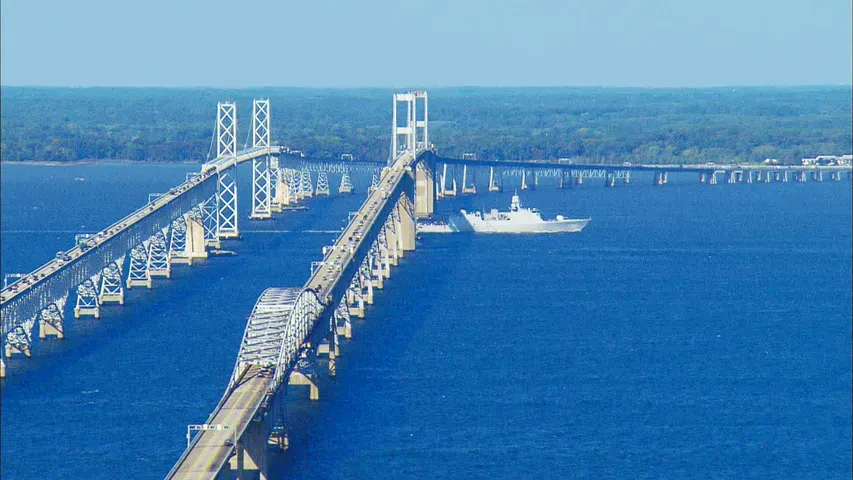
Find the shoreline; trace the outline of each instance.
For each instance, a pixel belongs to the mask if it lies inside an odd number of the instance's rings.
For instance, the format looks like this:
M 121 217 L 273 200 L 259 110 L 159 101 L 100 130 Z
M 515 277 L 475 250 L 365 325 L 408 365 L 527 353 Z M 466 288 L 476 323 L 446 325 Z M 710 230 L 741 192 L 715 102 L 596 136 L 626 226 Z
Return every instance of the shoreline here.
M 200 161 L 177 161 L 173 162 L 151 161 L 111 160 L 88 160 L 68 162 L 46 161 L 37 161 L 33 160 L 19 161 L 8 161 L 0 160 L 0 166 L 18 165 L 39 166 L 64 166 L 68 167 L 75 166 L 89 166 L 110 164 L 129 165 L 156 165 L 160 166 L 177 165 L 200 165 L 204 163 Z

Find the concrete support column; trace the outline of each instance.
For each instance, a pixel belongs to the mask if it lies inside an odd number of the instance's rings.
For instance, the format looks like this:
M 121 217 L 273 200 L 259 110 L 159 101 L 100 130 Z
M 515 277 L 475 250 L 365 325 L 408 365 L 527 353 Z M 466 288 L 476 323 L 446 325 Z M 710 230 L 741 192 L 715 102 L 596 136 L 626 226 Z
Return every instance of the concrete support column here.
M 269 475 L 268 468 L 268 441 L 270 432 L 268 422 L 264 421 L 252 421 L 248 425 L 237 445 L 243 445 L 244 459 L 243 472 L 247 471 L 252 473 L 257 472 L 259 476 L 260 480 L 267 480 Z
M 319 400 L 319 390 L 315 381 L 314 380 L 313 375 L 306 375 L 298 370 L 294 370 L 290 375 L 288 382 L 289 385 L 304 385 L 309 386 L 309 398 L 314 401 Z
M 386 225 L 385 229 L 386 233 L 386 242 L 388 254 L 388 263 L 392 266 L 397 266 L 399 261 L 400 256 L 398 252 L 398 242 L 397 233 L 394 229 L 390 228 Z
M 500 177 L 500 171 L 499 169 L 497 182 L 496 179 L 495 171 L 494 167 L 490 167 L 489 187 L 488 190 L 490 192 L 496 192 L 501 190 L 502 183 L 502 179 L 498 177 Z
M 194 258 L 206 258 L 208 255 L 206 251 L 204 236 L 204 229 L 201 218 L 190 215 L 185 215 L 186 225 L 186 233 L 185 256 L 189 265 L 192 265 Z
M 432 216 L 434 212 L 435 191 L 434 163 L 425 160 L 418 163 L 415 172 L 415 213 L 417 218 L 424 218 Z
M 396 207 L 398 216 L 400 220 L 399 225 L 400 244 L 403 251 L 411 251 L 415 250 L 416 229 L 416 221 L 412 201 L 407 195 L 402 195 Z

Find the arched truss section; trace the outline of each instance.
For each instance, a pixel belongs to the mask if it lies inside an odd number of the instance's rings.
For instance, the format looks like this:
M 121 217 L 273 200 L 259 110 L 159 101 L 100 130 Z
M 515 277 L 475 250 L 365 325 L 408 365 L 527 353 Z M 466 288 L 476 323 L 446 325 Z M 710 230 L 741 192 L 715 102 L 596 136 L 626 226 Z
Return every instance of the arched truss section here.
M 320 301 L 315 292 L 309 289 L 304 289 L 299 294 L 289 315 L 282 340 L 275 376 L 276 386 L 280 385 L 287 380 L 284 376 L 295 366 L 300 357 L 300 354 L 320 315 L 324 306 Z
M 307 339 L 320 315 L 322 306 L 313 290 L 294 288 L 267 288 L 259 298 L 254 307 L 247 323 L 234 371 L 231 380 L 231 387 L 235 384 L 247 367 L 254 365 L 266 368 L 275 368 L 276 387 L 281 384 L 283 375 L 294 366 Z

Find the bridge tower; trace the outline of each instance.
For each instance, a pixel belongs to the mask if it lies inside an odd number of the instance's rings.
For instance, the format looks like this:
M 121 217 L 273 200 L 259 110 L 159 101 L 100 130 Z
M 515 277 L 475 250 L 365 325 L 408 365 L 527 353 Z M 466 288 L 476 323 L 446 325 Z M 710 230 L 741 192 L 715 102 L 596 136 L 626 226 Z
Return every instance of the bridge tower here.
M 418 149 L 429 149 L 431 146 L 429 142 L 428 113 L 428 95 L 426 91 L 413 91 L 408 93 L 392 94 L 392 138 L 389 165 L 403 151 L 409 151 L 414 158 Z M 418 218 L 429 217 L 434 213 L 435 192 L 436 188 L 435 179 L 435 166 L 434 161 L 424 159 L 415 166 L 415 210 Z M 400 124 L 398 112 L 399 103 L 405 103 L 406 110 L 404 125 Z
M 407 93 L 393 94 L 392 127 L 392 137 L 391 152 L 388 164 L 390 165 L 402 150 L 414 151 L 416 139 L 416 109 L 417 103 L 413 92 Z M 400 102 L 406 104 L 406 115 L 404 125 L 401 127 L 398 117 L 398 110 Z
M 269 154 L 259 158 L 253 159 L 252 206 L 250 219 L 270 219 L 272 209 L 271 204 L 272 200 L 271 189 L 270 160 Z M 253 103 L 252 129 L 253 133 L 253 148 L 270 148 L 270 104 L 268 99 L 260 100 L 255 99 Z
M 218 190 L 217 194 L 218 200 L 217 204 L 218 210 L 218 237 L 223 238 L 239 238 L 238 221 L 236 164 L 237 140 L 237 119 L 236 104 L 232 102 L 219 102 L 217 120 L 217 157 L 225 157 L 230 159 L 218 173 Z

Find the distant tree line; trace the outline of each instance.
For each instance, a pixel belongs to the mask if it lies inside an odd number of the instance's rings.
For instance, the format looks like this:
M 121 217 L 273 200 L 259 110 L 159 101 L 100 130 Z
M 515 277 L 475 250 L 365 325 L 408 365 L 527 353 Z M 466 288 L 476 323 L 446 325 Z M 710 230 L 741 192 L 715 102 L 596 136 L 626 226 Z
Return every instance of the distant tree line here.
M 774 157 L 785 163 L 816 155 L 851 153 L 851 87 L 805 87 L 801 88 L 630 89 L 578 88 L 447 88 L 430 90 L 430 136 L 440 154 L 448 157 L 471 153 L 486 159 L 572 158 L 605 163 L 635 162 L 656 163 L 755 162 Z M 248 90 L 120 88 L 44 88 L 2 87 L 2 126 L 0 130 L 0 157 L 4 161 L 41 161 L 70 162 L 94 159 L 131 160 L 141 162 L 205 161 L 211 149 L 217 101 L 233 100 L 238 104 L 239 143 L 248 142 L 253 97 L 271 99 L 273 140 L 319 158 L 338 158 L 343 153 L 352 153 L 356 159 L 384 159 L 389 155 L 391 89 L 334 90 L 291 88 Z

